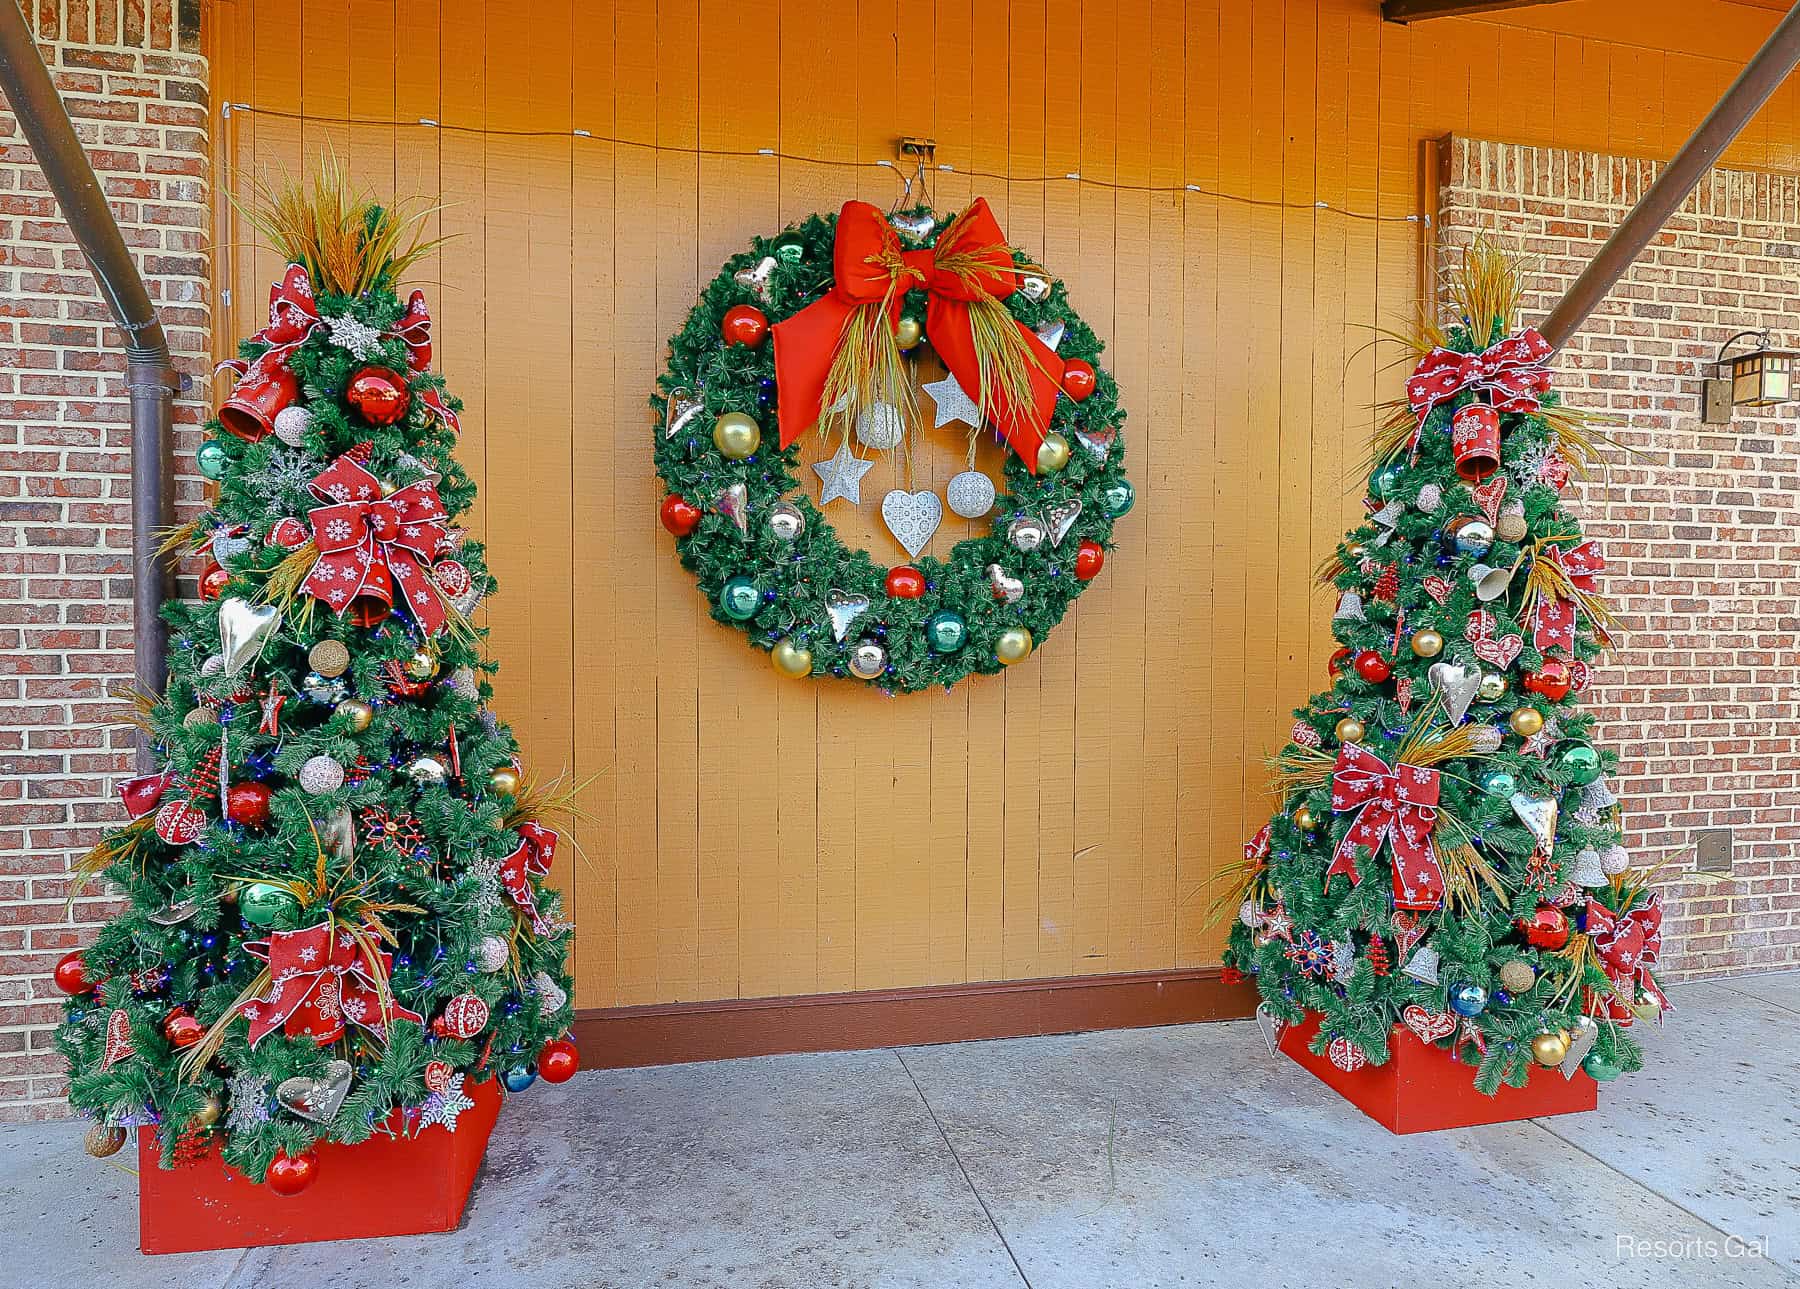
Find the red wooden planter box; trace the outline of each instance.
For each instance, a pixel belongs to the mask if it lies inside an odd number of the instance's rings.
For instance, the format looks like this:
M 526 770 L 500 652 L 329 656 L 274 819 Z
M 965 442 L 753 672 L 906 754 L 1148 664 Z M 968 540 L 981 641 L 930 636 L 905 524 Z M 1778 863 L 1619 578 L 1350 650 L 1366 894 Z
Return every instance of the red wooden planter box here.
M 1524 1088 L 1503 1087 L 1491 1098 L 1474 1088 L 1472 1066 L 1452 1060 L 1447 1052 L 1423 1041 L 1402 1025 L 1396 1024 L 1390 1036 L 1390 1060 L 1382 1066 L 1369 1064 L 1348 1073 L 1307 1048 L 1319 1029 L 1319 1017 L 1311 1014 L 1304 1022 L 1284 1028 L 1278 1045 L 1283 1052 L 1392 1133 L 1401 1134 L 1519 1120 L 1596 1109 L 1598 1084 L 1583 1071 L 1566 1080 L 1558 1070 L 1536 1067 Z
M 503 1099 L 498 1078 L 463 1086 L 475 1106 L 459 1115 L 454 1133 L 436 1125 L 413 1137 L 378 1136 L 354 1146 L 323 1142 L 317 1147 L 320 1166 L 314 1183 L 295 1197 L 282 1197 L 223 1164 L 216 1147 L 191 1163 L 163 1171 L 152 1131 L 139 1129 L 140 1249 L 155 1254 L 448 1231 L 457 1228 Z

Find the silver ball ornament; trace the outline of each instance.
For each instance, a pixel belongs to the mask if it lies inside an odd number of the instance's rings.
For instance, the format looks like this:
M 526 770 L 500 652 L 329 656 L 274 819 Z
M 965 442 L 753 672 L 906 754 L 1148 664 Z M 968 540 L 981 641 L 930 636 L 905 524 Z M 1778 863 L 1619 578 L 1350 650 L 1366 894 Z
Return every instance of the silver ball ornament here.
M 345 780 L 345 770 L 342 764 L 329 756 L 321 754 L 308 759 L 301 767 L 298 778 L 304 792 L 313 795 L 324 795 L 335 791 L 342 787 Z
M 899 445 L 904 435 L 905 423 L 899 409 L 885 402 L 876 402 L 862 411 L 857 418 L 856 433 L 858 440 L 874 450 L 889 450 Z
M 408 764 L 406 771 L 407 777 L 415 783 L 423 785 L 435 785 L 444 783 L 448 776 L 448 771 L 442 762 L 431 756 L 420 756 Z
M 779 541 L 793 541 L 804 533 L 807 522 L 802 511 L 790 502 L 782 501 L 776 503 L 770 508 L 767 521 L 770 531 Z
M 477 965 L 482 972 L 490 974 L 502 970 L 510 961 L 510 949 L 505 939 L 496 935 L 483 936 L 478 943 L 476 953 Z
M 312 414 L 308 409 L 293 404 L 276 414 L 273 423 L 273 433 L 280 442 L 292 447 L 301 446 L 311 426 Z
M 985 516 L 994 506 L 997 491 L 993 482 L 983 471 L 967 470 L 952 476 L 946 487 L 946 498 L 950 509 L 961 517 L 973 519 Z
M 1044 542 L 1047 535 L 1044 523 L 1041 519 L 1028 515 L 1016 515 L 1008 522 L 1006 532 L 1008 541 L 1021 552 L 1028 552 L 1038 549 Z
M 1422 512 L 1428 514 L 1434 513 L 1441 508 L 1442 502 L 1441 490 L 1438 485 L 1429 483 L 1421 487 L 1415 501 L 1416 508 Z

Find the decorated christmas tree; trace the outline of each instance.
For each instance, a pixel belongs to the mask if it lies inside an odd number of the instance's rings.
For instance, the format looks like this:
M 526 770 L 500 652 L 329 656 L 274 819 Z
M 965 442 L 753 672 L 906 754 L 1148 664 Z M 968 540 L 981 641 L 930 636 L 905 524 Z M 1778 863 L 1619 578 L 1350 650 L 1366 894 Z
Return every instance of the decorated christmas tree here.
M 1312 1048 L 1346 1071 L 1389 1060 L 1389 1034 L 1398 1022 L 1471 1066 L 1480 1091 L 1525 1084 L 1535 1063 L 1606 1080 L 1641 1066 L 1640 1049 L 1624 1028 L 1665 1005 L 1650 969 L 1657 957 L 1661 908 L 1622 844 L 1618 800 L 1606 782 L 1617 756 L 1590 741 L 1594 720 L 1577 701 L 1617 626 L 1595 586 L 1604 561 L 1563 502 L 1571 472 L 1586 472 L 1603 440 L 1593 421 L 1550 393 L 1549 344 L 1533 329 L 1515 329 L 1522 282 L 1518 265 L 1489 244 L 1475 244 L 1448 277 L 1449 324 L 1427 320 L 1410 339 L 1423 357 L 1378 434 L 1364 519 L 1320 572 L 1337 593 L 1331 687 L 1298 710 L 1290 741 L 1274 760 L 1281 810 L 1245 847 L 1244 894 L 1226 954 L 1227 975 L 1250 974 L 1276 1023 L 1320 1019 Z
M 92 1120 L 87 1149 L 109 1155 L 135 1126 L 154 1125 L 165 1167 L 220 1145 L 225 1162 L 287 1194 L 305 1188 L 319 1168 L 314 1144 L 454 1127 L 477 1085 L 498 1076 L 510 1091 L 574 1073 L 561 898 L 545 885 L 558 838 L 540 819 L 567 806 L 568 792 L 523 777 L 512 733 L 491 714 L 481 629 L 468 616 L 492 588 L 481 546 L 456 525 L 476 492 L 453 456 L 459 404 L 430 370 L 431 324 L 422 292 L 400 295 L 398 277 L 430 249 L 417 218 L 352 195 L 330 162 L 313 184 L 265 194 L 250 219 L 290 263 L 271 293 L 269 324 L 240 347 L 236 386 L 197 452 L 199 470 L 216 484 L 204 515 L 170 536 L 170 548 L 210 555 L 197 602 L 170 601 L 171 673 L 162 696 L 137 695 L 137 713 L 161 770 L 122 785 L 129 823 L 108 835 L 82 862 L 79 882 L 105 878 L 129 904 L 55 971 L 69 997 L 56 1042 L 70 1064 L 70 1102 Z

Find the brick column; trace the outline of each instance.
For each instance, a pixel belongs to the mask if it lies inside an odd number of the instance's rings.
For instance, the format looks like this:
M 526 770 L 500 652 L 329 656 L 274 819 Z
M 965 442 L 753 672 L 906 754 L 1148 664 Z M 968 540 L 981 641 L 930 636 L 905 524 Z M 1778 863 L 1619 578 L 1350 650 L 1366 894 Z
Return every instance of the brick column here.
M 129 424 L 122 337 L 115 328 L 4 99 L 0 99 L 0 640 L 9 658 L 0 687 L 0 1063 L 0 1119 L 63 1115 L 63 1073 L 50 1039 L 60 1000 L 47 975 L 59 956 L 86 941 L 115 905 L 96 889 L 65 914 L 69 865 L 122 816 L 113 786 L 131 770 L 129 731 L 116 724 L 121 705 L 108 695 L 131 680 Z M 207 63 L 200 51 L 198 0 L 56 0 L 24 6 L 36 18 L 41 48 L 145 277 L 192 395 L 204 395 L 210 346 Z M 189 464 L 205 406 L 191 395 L 176 406 L 178 463 Z M 181 499 L 198 500 L 198 480 L 186 479 Z
M 1601 586 L 1628 625 L 1622 647 L 1603 663 L 1585 701 L 1601 718 L 1596 739 L 1621 753 L 1627 844 L 1640 864 L 1667 863 L 1664 962 L 1677 977 L 1800 967 L 1800 428 L 1797 405 L 1739 410 L 1728 426 L 1701 423 L 1701 384 L 1723 340 L 1742 329 L 1769 326 L 1791 347 L 1800 347 L 1800 175 L 1714 170 L 1557 358 L 1558 388 L 1569 402 L 1618 417 L 1609 434 L 1636 453 L 1611 452 L 1609 477 L 1576 486 L 1573 503 L 1588 533 L 1602 540 L 1609 568 Z M 1452 246 L 1483 230 L 1539 259 L 1526 317 L 1541 319 L 1655 177 L 1656 164 L 1638 159 L 1454 138 L 1441 202 L 1440 235 Z M 1720 828 L 1730 830 L 1735 859 L 1730 880 L 1706 881 L 1678 875 L 1694 868 L 1696 836 Z

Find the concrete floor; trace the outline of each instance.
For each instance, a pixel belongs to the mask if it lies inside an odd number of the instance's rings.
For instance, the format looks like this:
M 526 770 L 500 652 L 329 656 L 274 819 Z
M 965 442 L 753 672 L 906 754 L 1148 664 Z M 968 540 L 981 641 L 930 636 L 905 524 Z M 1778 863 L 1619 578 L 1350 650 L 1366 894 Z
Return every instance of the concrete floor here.
M 1285 1059 L 1270 1059 L 1253 1024 L 1243 1023 L 587 1073 L 561 1088 L 538 1087 L 509 1102 L 462 1230 L 451 1235 L 151 1258 L 137 1254 L 134 1179 L 125 1171 L 84 1157 L 72 1123 L 0 1128 L 0 1211 L 11 1234 L 0 1283 L 37 1288 L 369 1286 L 858 1287 L 1153 1289 L 1164 1286 L 1521 1286 L 1792 1285 L 1800 1282 L 1800 973 L 1680 986 L 1669 1026 L 1647 1032 L 1651 1068 L 1606 1089 L 1596 1113 L 1406 1138 L 1391 1137 Z

